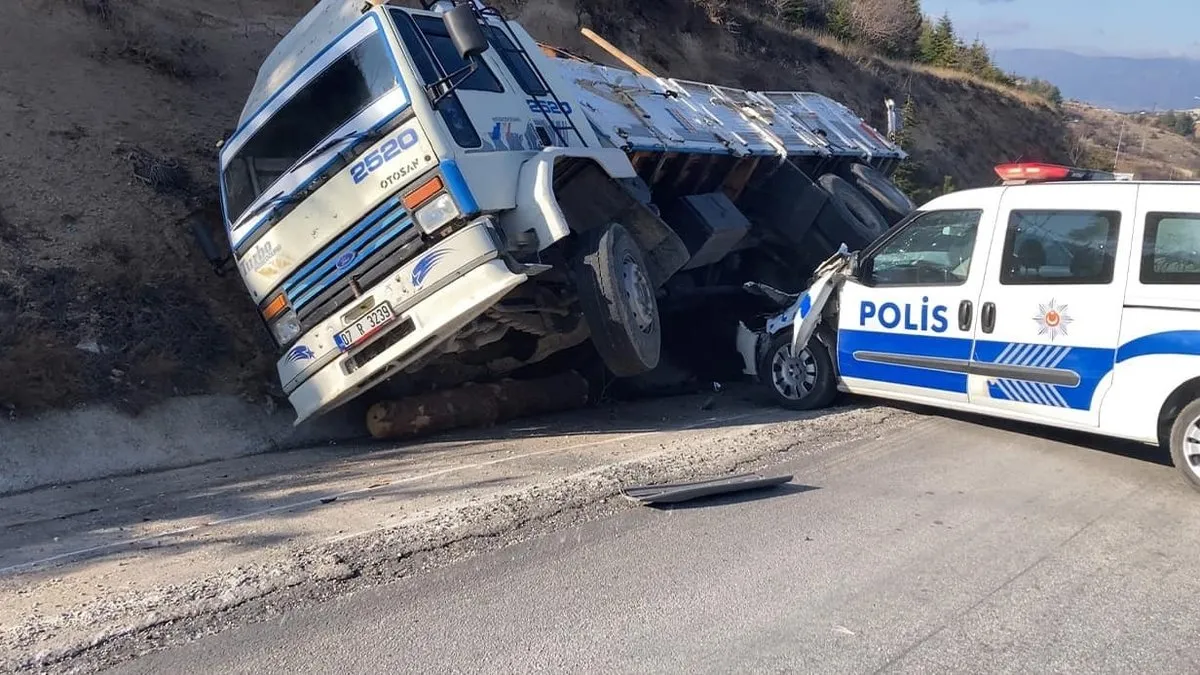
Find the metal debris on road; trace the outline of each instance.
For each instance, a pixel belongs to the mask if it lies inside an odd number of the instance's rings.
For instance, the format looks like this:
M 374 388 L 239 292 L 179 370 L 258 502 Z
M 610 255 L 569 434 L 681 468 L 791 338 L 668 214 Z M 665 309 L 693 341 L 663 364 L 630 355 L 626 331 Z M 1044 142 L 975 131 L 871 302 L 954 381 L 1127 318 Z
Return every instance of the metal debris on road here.
M 693 482 L 631 487 L 622 490 L 622 496 L 641 504 L 655 504 L 678 503 L 699 498 L 744 491 L 774 487 L 790 482 L 794 478 L 792 474 L 778 476 L 766 477 L 756 474 L 741 474 L 724 478 Z

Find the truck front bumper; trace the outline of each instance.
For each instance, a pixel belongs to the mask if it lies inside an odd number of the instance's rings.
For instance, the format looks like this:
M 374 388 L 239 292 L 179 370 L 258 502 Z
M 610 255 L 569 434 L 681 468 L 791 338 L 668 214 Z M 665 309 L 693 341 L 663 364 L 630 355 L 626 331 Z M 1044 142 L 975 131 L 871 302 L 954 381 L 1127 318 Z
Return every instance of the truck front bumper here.
M 301 339 L 314 345 L 317 356 L 301 373 L 286 356 L 279 363 L 280 376 L 297 416 L 296 424 L 346 403 L 435 349 L 528 278 L 526 274 L 512 271 L 499 254 L 490 219 L 482 219 L 428 250 L 379 284 L 363 291 L 364 306 L 388 301 L 398 317 L 369 342 L 340 353 L 333 344 L 333 336 L 358 317 L 353 311 L 333 316 Z

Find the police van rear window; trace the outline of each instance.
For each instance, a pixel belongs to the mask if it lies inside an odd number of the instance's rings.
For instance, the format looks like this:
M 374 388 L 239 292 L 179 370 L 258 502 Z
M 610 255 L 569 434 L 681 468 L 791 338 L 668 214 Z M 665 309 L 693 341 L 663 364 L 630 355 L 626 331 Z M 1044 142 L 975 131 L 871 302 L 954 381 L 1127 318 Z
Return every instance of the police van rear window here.
M 1147 217 L 1143 245 L 1142 263 L 1139 278 L 1142 283 L 1159 285 L 1174 284 L 1200 284 L 1200 213 L 1160 213 L 1150 212 Z
M 1111 283 L 1114 275 L 1116 249 L 1121 213 L 1116 211 L 1065 210 L 1013 210 L 1010 215 L 1004 246 L 1000 282 L 1004 285 L 1101 285 Z

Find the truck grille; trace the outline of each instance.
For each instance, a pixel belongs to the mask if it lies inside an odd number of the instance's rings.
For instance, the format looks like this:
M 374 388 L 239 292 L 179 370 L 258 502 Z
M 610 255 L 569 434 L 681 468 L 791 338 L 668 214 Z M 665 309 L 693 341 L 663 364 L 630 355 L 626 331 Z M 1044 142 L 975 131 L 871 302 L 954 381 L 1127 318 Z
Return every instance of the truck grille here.
M 375 283 L 420 251 L 422 242 L 419 232 L 398 198 L 390 198 L 314 255 L 283 283 L 283 289 L 305 329 L 329 316 L 356 296 L 349 284 L 353 277 L 363 289 Z

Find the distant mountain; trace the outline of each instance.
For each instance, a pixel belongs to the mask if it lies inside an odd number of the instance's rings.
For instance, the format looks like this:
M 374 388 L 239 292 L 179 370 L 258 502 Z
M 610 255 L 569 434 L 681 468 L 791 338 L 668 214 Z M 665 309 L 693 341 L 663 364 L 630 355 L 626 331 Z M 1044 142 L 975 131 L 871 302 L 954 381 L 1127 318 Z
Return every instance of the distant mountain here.
M 1051 82 L 1059 87 L 1065 97 L 1121 111 L 1149 110 L 1156 105 L 1158 109 L 1192 109 L 1200 106 L 1194 96 L 1200 96 L 1200 60 L 1180 58 L 1147 58 L 1087 56 L 1059 50 L 1041 49 L 998 49 L 993 53 L 994 60 L 1000 68 L 1025 77 L 1037 77 Z

